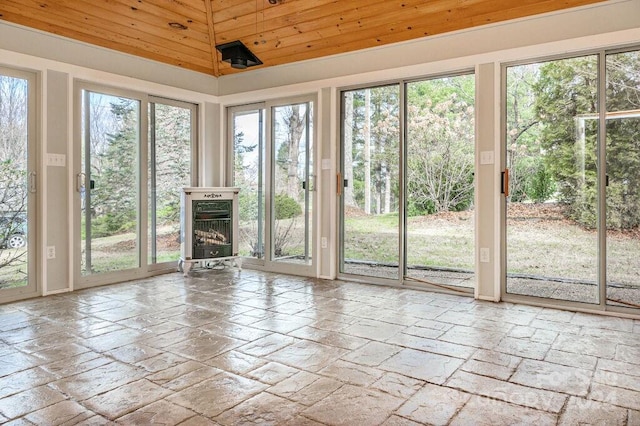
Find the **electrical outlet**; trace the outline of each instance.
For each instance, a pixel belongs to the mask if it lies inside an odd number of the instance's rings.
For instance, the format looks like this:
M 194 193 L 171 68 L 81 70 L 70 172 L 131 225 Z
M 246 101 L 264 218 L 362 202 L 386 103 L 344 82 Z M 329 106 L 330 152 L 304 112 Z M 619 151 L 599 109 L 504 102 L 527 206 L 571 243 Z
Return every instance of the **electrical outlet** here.
M 328 242 L 326 237 L 322 237 L 321 240 L 321 248 L 325 249 L 328 248 Z
M 480 248 L 480 262 L 486 263 L 490 262 L 490 249 L 488 248 Z
M 55 246 L 47 246 L 47 251 L 46 256 L 47 254 L 47 259 L 55 259 L 56 255 L 55 248 Z

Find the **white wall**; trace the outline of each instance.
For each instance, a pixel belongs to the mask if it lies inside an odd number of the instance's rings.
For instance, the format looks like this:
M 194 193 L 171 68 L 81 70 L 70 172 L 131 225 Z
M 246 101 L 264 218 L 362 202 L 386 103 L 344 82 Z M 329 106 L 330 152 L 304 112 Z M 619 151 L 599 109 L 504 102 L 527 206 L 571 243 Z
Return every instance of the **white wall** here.
M 72 164 L 73 156 L 73 100 L 71 93 L 75 80 L 83 80 L 200 104 L 200 175 L 202 184 L 218 185 L 224 182 L 226 153 L 223 128 L 225 107 L 303 94 L 315 94 L 318 98 L 320 159 L 329 160 L 331 168 L 316 170 L 320 178 L 318 199 L 320 203 L 318 237 L 327 237 L 331 248 L 337 245 L 337 224 L 335 188 L 339 139 L 338 118 L 338 93 L 340 88 L 432 75 L 475 68 L 477 85 L 476 152 L 493 150 L 497 161 L 492 165 L 480 165 L 477 161 L 477 226 L 476 245 L 490 249 L 490 263 L 478 263 L 476 297 L 491 300 L 498 300 L 501 270 L 500 207 L 502 198 L 499 192 L 501 144 L 500 73 L 502 63 L 534 58 L 640 43 L 640 0 L 608 1 L 573 10 L 483 27 L 354 53 L 225 76 L 219 79 L 45 34 L 0 21 L 0 65 L 31 70 L 39 74 L 45 90 L 42 122 L 47 123 L 41 143 L 41 153 L 54 152 L 68 155 L 67 165 Z M 46 202 L 40 211 L 47 230 L 46 241 L 39 242 L 42 254 L 46 245 L 56 245 L 60 258 L 48 265 L 44 283 L 45 291 L 64 291 L 72 288 L 71 231 L 59 232 L 61 224 L 69 223 L 70 207 L 60 203 Z M 63 170 L 43 170 L 45 185 L 58 196 L 69 199 L 73 190 L 73 177 L 68 166 Z M 317 275 L 327 278 L 335 277 L 336 251 L 320 250 Z

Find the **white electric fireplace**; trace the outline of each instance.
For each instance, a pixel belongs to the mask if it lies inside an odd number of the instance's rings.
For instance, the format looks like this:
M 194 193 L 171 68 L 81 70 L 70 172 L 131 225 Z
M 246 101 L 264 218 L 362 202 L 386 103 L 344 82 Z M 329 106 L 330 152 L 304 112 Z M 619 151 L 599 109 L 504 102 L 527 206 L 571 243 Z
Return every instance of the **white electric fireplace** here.
M 186 276 L 194 265 L 201 267 L 209 267 L 233 262 L 236 266 L 242 267 L 238 255 L 238 200 L 239 188 L 213 187 L 183 187 L 181 194 L 181 257 L 179 263 L 179 269 Z

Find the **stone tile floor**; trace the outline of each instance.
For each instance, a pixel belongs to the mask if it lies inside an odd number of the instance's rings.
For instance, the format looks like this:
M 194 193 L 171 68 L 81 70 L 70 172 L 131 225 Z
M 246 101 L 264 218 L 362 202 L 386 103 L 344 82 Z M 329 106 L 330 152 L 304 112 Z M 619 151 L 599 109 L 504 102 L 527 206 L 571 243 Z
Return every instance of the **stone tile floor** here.
M 244 270 L 196 271 L 190 278 L 175 274 L 4 305 L 0 305 L 0 423 L 19 425 L 177 424 L 188 425 L 276 424 L 281 425 L 397 425 L 434 424 L 477 425 L 525 424 L 548 425 L 565 424 L 640 425 L 640 321 L 517 305 L 480 302 L 466 297 L 345 282 L 316 280 Z

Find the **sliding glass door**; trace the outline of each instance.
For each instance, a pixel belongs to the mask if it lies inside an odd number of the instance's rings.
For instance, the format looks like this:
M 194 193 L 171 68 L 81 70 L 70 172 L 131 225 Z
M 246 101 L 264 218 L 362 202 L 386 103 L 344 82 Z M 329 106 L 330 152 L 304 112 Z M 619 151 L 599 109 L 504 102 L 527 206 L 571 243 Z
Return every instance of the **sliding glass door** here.
M 313 141 L 312 104 L 308 102 L 292 104 L 271 107 L 272 150 L 271 159 L 271 188 L 270 192 L 271 216 L 271 260 L 276 262 L 308 265 L 312 263 L 313 219 L 313 192 L 315 186 L 313 171 Z
M 406 140 L 406 267 L 405 278 L 415 282 L 474 288 L 474 243 L 475 239 L 474 214 L 474 173 L 475 151 L 474 113 L 475 91 L 475 75 L 467 74 L 407 83 Z
M 610 53 L 606 55 L 606 194 L 606 296 L 607 304 L 640 309 L 640 219 L 640 50 Z
M 35 75 L 0 67 L 0 258 L 0 302 L 4 300 L 36 291 L 35 257 L 36 249 L 36 224 L 35 217 L 36 189 L 35 96 Z
M 141 276 L 155 271 L 175 267 L 180 256 L 180 187 L 197 185 L 196 154 L 197 109 L 195 105 L 173 100 L 151 97 L 143 94 L 88 84 L 79 84 L 77 90 L 79 126 L 76 149 L 78 161 L 74 166 L 76 175 L 75 259 L 76 263 L 76 287 L 98 285 Z
M 636 255 L 640 249 L 640 179 L 640 147 L 637 136 L 640 132 L 640 54 L 638 50 L 594 54 L 505 67 L 506 130 L 506 164 L 509 180 L 506 214 L 506 270 L 505 293 L 596 305 L 603 309 L 609 306 L 632 309 L 640 308 L 640 264 Z
M 265 186 L 266 178 L 265 174 L 266 166 L 265 135 L 265 110 L 263 104 L 246 107 L 237 107 L 230 110 L 229 119 L 230 119 L 229 128 L 232 139 L 231 144 L 233 148 L 232 178 L 233 186 L 240 188 L 239 197 L 239 251 L 241 256 L 256 259 L 264 259 L 265 253 Z
M 400 276 L 400 236 L 401 224 L 400 209 L 402 201 L 400 197 L 400 84 L 366 88 L 343 92 L 342 105 L 342 167 L 343 187 L 341 191 L 341 253 L 340 272 L 347 274 L 371 276 L 398 280 Z
M 509 187 L 506 211 L 507 293 L 598 304 L 599 294 L 596 284 L 598 272 L 598 236 L 597 229 L 598 193 L 597 166 L 598 132 L 597 110 L 598 88 L 598 55 L 590 55 L 581 57 L 507 67 L 506 72 L 506 162 L 509 173 Z
M 313 102 L 309 100 L 298 102 L 278 102 L 229 108 L 229 146 L 233 146 L 229 179 L 233 186 L 239 187 L 240 252 L 247 262 L 277 271 L 282 264 L 287 264 L 288 271 L 294 270 L 306 274 L 311 273 L 314 262 L 313 252 L 314 244 L 314 222 L 313 211 L 315 196 L 315 164 L 314 159 Z
M 196 148 L 197 110 L 195 105 L 166 99 L 152 98 L 149 104 L 148 181 L 148 264 L 159 264 L 176 261 L 180 256 L 180 188 L 195 185 L 197 173 L 194 169 Z
M 80 274 L 85 277 L 140 268 L 140 194 L 141 100 L 118 95 L 89 90 L 82 90 L 82 124 L 81 169 L 77 183 L 80 194 Z
M 341 204 L 340 273 L 394 280 L 419 285 L 474 288 L 474 186 L 475 138 L 474 123 L 475 79 L 473 74 L 460 74 L 397 84 L 344 91 L 342 95 L 342 133 L 340 198 Z

